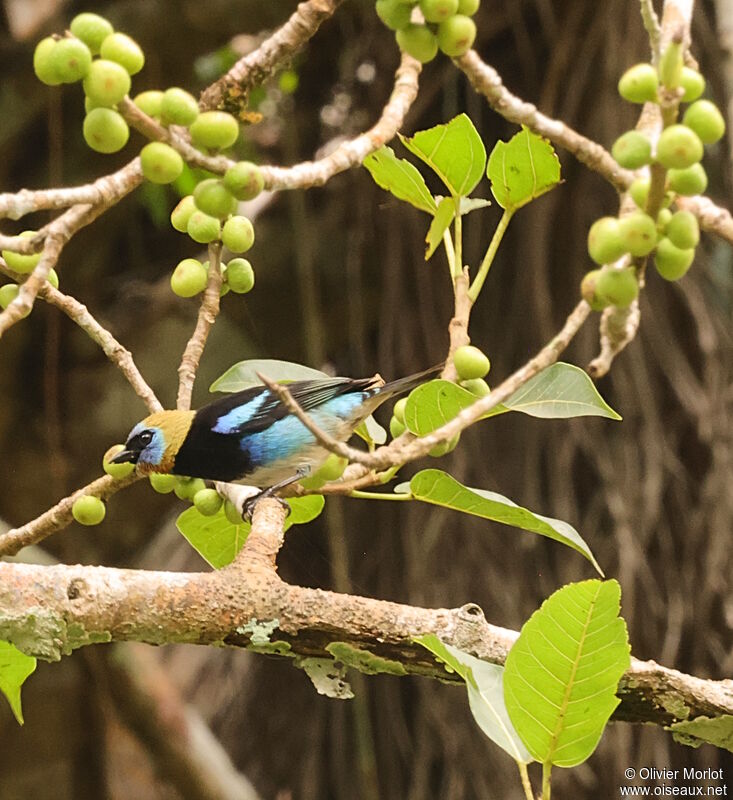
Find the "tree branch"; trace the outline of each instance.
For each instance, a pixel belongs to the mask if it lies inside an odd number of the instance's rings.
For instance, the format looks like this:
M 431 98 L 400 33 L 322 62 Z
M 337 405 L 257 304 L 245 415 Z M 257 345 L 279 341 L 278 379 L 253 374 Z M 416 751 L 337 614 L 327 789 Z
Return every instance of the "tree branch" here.
M 71 509 L 75 500 L 83 495 L 93 495 L 105 500 L 120 490 L 140 479 L 136 472 L 124 478 L 114 478 L 108 475 L 102 476 L 63 499 L 35 519 L 18 528 L 10 530 L 0 536 L 0 557 L 15 555 L 21 548 L 40 542 L 52 534 L 67 527 L 73 520 Z
M 457 416 L 428 435 L 418 438 L 402 436 L 389 444 L 378 448 L 370 453 L 363 453 L 360 459 L 361 464 L 372 469 L 381 469 L 415 460 L 424 456 L 437 444 L 451 439 L 507 399 L 521 386 L 544 369 L 557 361 L 560 354 L 568 345 L 590 313 L 590 306 L 582 299 L 571 313 L 560 331 L 533 358 L 507 378 L 487 395 L 461 411 Z M 350 478 L 359 477 L 354 473 Z
M 202 92 L 199 104 L 202 109 L 213 109 L 225 107 L 231 102 L 238 108 L 241 104 L 242 97 L 254 86 L 262 82 L 276 67 L 299 51 L 317 31 L 322 23 L 332 15 L 343 0 L 310 0 L 300 3 L 288 21 L 254 51 L 239 59 L 226 74 Z
M 173 573 L 86 566 L 43 566 L 0 562 L 0 639 L 11 641 L 23 651 L 53 661 L 79 647 L 99 641 L 139 641 L 154 644 L 180 642 L 251 647 L 254 627 L 261 623 L 277 623 L 269 641 L 273 653 L 289 656 L 330 658 L 327 645 L 338 640 L 382 658 L 393 673 L 402 671 L 447 681 L 457 680 L 412 639 L 431 631 L 445 641 L 493 663 L 503 664 L 517 633 L 487 623 L 480 608 L 472 603 L 457 609 L 427 609 L 374 599 L 288 585 L 277 576 L 272 556 L 280 547 L 285 513 L 278 502 L 266 499 L 256 505 L 251 533 L 236 561 L 228 567 L 214 573 Z M 733 688 L 729 681 L 702 680 L 653 663 L 634 660 L 620 687 L 621 703 L 614 716 L 621 720 L 667 725 L 682 717 L 733 715 Z
M 635 338 L 640 322 L 640 313 L 638 301 L 634 301 L 628 308 L 623 309 L 611 306 L 603 310 L 600 325 L 600 354 L 590 362 L 587 369 L 590 375 L 595 379 L 599 378 L 607 374 L 616 356 Z
M 328 155 L 316 161 L 304 162 L 291 167 L 261 166 L 267 189 L 292 189 L 323 185 L 333 176 L 350 168 L 361 164 L 366 157 L 392 139 L 403 125 L 405 117 L 416 97 L 421 64 L 407 54 L 403 54 L 395 76 L 395 82 L 391 95 L 378 120 L 369 130 L 350 140 L 341 144 Z
M 635 176 L 633 172 L 621 168 L 606 149 L 599 144 L 585 137 L 563 122 L 546 116 L 533 105 L 512 94 L 504 85 L 500 75 L 492 67 L 485 63 L 475 51 L 471 50 L 461 58 L 454 59 L 454 63 L 466 74 L 476 91 L 484 96 L 492 108 L 506 119 L 517 124 L 526 126 L 572 154 L 581 162 L 604 177 L 620 192 L 625 192 L 631 184 Z M 677 197 L 677 205 L 696 214 L 703 229 L 716 234 L 733 244 L 733 218 L 728 210 L 717 205 L 706 196 Z M 680 13 L 692 6 L 685 0 L 673 3 L 674 17 L 679 25 Z
M 561 121 L 550 118 L 541 112 L 532 104 L 524 101 L 510 92 L 504 85 L 498 72 L 483 61 L 473 49 L 453 62 L 466 74 L 476 91 L 485 97 L 491 107 L 506 119 L 520 125 L 525 125 L 532 130 L 572 153 L 577 159 L 604 177 L 620 192 L 625 191 L 634 179 L 634 173 L 622 168 L 604 147 L 582 135 Z
M 102 177 L 89 184 L 77 187 L 37 190 L 23 189 L 16 193 L 0 193 L 0 218 L 7 217 L 16 220 L 35 211 L 64 208 L 79 204 L 110 206 L 142 182 L 142 175 L 139 158 L 135 158 L 116 172 Z M 28 250 L 18 248 L 18 252 L 32 252 L 34 248 L 30 246 L 31 239 L 20 239 L 24 246 L 28 245 Z
M 366 463 L 361 460 L 366 454 L 362 451 L 352 447 L 343 442 L 335 439 L 320 428 L 315 422 L 301 407 L 293 397 L 287 387 L 276 382 L 258 372 L 257 375 L 266 387 L 277 396 L 289 411 L 296 416 L 321 445 L 330 451 L 357 463 Z
M 193 386 L 201 357 L 209 334 L 219 312 L 220 304 L 220 292 L 222 285 L 221 260 L 221 244 L 217 242 L 209 245 L 208 249 L 209 259 L 208 279 L 201 303 L 196 326 L 192 335 L 187 344 L 178 370 L 179 376 L 179 385 L 177 401 L 177 410 L 190 410 Z
M 47 282 L 39 291 L 39 296 L 48 303 L 57 307 L 88 334 L 90 338 L 98 344 L 110 361 L 116 365 L 128 381 L 135 392 L 143 401 L 151 413 L 162 410 L 162 405 L 139 371 L 130 352 L 105 328 L 94 318 L 85 305 L 74 298 L 59 291 Z

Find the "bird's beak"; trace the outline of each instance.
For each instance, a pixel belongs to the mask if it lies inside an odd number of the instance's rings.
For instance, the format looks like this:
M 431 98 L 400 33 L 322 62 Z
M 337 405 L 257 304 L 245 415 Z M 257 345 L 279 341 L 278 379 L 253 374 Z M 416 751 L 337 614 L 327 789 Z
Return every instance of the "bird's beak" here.
M 136 463 L 139 457 L 139 453 L 128 449 L 124 449 L 112 458 L 110 459 L 110 463 L 122 464 L 123 463 Z

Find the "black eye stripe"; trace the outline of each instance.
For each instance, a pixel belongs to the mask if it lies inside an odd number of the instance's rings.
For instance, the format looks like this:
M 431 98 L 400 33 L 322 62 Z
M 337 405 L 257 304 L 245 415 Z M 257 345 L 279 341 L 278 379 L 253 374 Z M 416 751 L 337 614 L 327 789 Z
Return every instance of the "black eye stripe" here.
M 139 439 L 142 444 L 145 445 L 149 444 L 152 441 L 153 437 L 152 433 L 148 431 L 144 431 L 139 435 Z

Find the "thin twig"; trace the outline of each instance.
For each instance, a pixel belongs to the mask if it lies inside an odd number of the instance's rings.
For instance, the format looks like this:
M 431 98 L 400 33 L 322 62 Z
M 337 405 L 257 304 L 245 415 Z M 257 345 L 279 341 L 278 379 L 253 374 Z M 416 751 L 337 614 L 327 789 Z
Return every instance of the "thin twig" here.
M 590 306 L 582 299 L 570 314 L 559 333 L 523 366 L 506 379 L 488 395 L 478 399 L 470 406 L 464 409 L 455 417 L 431 433 L 419 438 L 403 435 L 389 444 L 378 448 L 372 452 L 360 451 L 334 439 L 319 428 L 299 406 L 285 386 L 281 386 L 260 374 L 260 378 L 270 390 L 275 392 L 292 413 L 299 419 L 326 449 L 359 464 L 365 472 L 369 469 L 383 470 L 424 457 L 437 444 L 450 440 L 508 398 L 530 379 L 556 361 L 578 331 L 590 313 Z M 361 474 L 351 474 L 350 479 L 360 478 Z
M 517 124 L 526 126 L 569 151 L 580 161 L 601 175 L 620 191 L 625 191 L 634 179 L 634 173 L 621 167 L 606 149 L 599 144 L 578 133 L 563 122 L 546 116 L 532 104 L 522 100 L 510 92 L 504 85 L 498 72 L 483 61 L 473 49 L 461 57 L 454 59 L 454 63 L 466 74 L 476 91 L 483 95 L 494 110 L 506 119 Z
M 221 244 L 217 242 L 209 245 L 209 262 L 208 279 L 200 307 L 196 325 L 194 331 L 185 348 L 178 371 L 179 377 L 179 387 L 176 407 L 180 410 L 190 410 L 193 387 L 199 363 L 211 328 L 214 323 L 219 312 L 220 304 L 220 292 L 222 284 L 221 263 Z
M 151 413 L 162 410 L 162 405 L 139 371 L 130 352 L 105 328 L 94 318 L 85 305 L 74 298 L 59 291 L 46 282 L 39 291 L 39 296 L 44 300 L 62 310 L 65 314 L 88 334 L 90 338 L 98 344 L 110 361 L 116 365 L 128 381 L 135 392 L 143 401 Z
M 640 313 L 638 301 L 634 301 L 628 308 L 623 309 L 611 306 L 604 309 L 599 327 L 600 333 L 600 354 L 590 362 L 587 369 L 590 375 L 596 379 L 601 377 L 608 373 L 615 358 L 635 337 L 640 323 Z
M 125 478 L 114 478 L 108 475 L 102 476 L 63 499 L 38 517 L 22 526 L 11 530 L 0 536 L 0 556 L 15 555 L 21 548 L 40 542 L 52 534 L 67 527 L 73 522 L 72 509 L 74 501 L 83 495 L 93 495 L 103 500 L 107 499 L 118 491 L 139 480 L 141 476 L 134 472 Z
M 692 197 L 684 197 L 678 196 L 675 202 L 679 208 L 691 211 L 698 219 L 702 229 L 718 235 L 733 244 L 733 217 L 728 210 L 717 205 L 705 196 L 700 195 Z
M 292 189 L 323 185 L 335 175 L 352 167 L 360 165 L 366 157 L 392 139 L 403 125 L 406 115 L 413 103 L 417 94 L 421 64 L 404 53 L 396 73 L 394 87 L 387 103 L 381 112 L 379 120 L 370 129 L 351 140 L 342 143 L 328 155 L 315 161 L 304 162 L 288 168 L 269 166 L 260 167 L 268 189 Z
M 358 450 L 334 438 L 320 428 L 302 408 L 292 396 L 286 386 L 280 384 L 261 373 L 257 372 L 257 376 L 270 391 L 276 394 L 289 411 L 299 419 L 302 423 L 326 449 L 352 461 L 359 463 L 366 463 L 363 459 L 367 455 L 364 451 Z
M 401 437 L 388 445 L 378 448 L 373 453 L 364 453 L 360 462 L 374 469 L 384 469 L 396 464 L 406 463 L 425 456 L 435 445 L 450 440 L 482 417 L 488 412 L 505 401 L 526 382 L 556 361 L 582 326 L 590 313 L 590 306 L 582 299 L 568 317 L 560 331 L 530 360 L 506 379 L 488 395 L 464 409 L 453 419 L 426 436 L 407 439 Z
M 487 64 L 473 50 L 453 61 L 467 76 L 476 90 L 486 98 L 494 110 L 508 120 L 528 127 L 574 155 L 581 162 L 604 177 L 621 192 L 625 192 L 634 180 L 635 174 L 629 170 L 622 169 L 608 151 L 599 144 L 583 136 L 561 121 L 550 118 L 543 114 L 533 105 L 522 100 L 511 93 L 504 85 L 499 74 Z M 677 204 L 695 213 L 703 229 L 716 234 L 733 244 L 733 218 L 728 210 L 715 204 L 708 197 L 698 196 L 687 198 L 678 198 Z M 688 8 L 690 4 L 685 0 L 674 4 L 675 10 Z
M 236 162 L 224 156 L 209 156 L 201 152 L 190 143 L 190 137 L 186 129 L 178 126 L 168 127 L 164 126 L 143 112 L 129 97 L 125 97 L 116 107 L 129 124 L 148 138 L 152 140 L 165 142 L 175 149 L 189 165 L 197 166 L 218 174 L 222 174 Z
M 660 50 L 661 28 L 657 14 L 653 6 L 652 0 L 640 0 L 640 8 L 642 20 L 649 37 L 650 45 L 652 56 L 652 61 L 656 66 L 660 57 Z
M 45 235 L 44 245 L 39 262 L 20 288 L 18 296 L 0 314 L 0 339 L 7 330 L 30 312 L 40 289 L 46 281 L 49 273 L 56 263 L 64 246 L 78 230 L 92 222 L 107 209 L 102 205 L 94 206 L 82 204 L 73 206 L 39 231 Z
M 468 328 L 470 316 L 474 301 L 471 297 L 469 289 L 470 278 L 468 268 L 463 268 L 460 274 L 456 276 L 453 283 L 454 295 L 454 311 L 449 326 L 449 351 L 441 376 L 445 380 L 456 381 L 458 377 L 453 362 L 452 355 L 459 347 L 470 343 Z
M 238 106 L 241 102 L 242 95 L 254 86 L 260 84 L 277 66 L 293 57 L 317 31 L 321 24 L 331 16 L 343 0 L 310 0 L 300 4 L 285 24 L 255 50 L 237 61 L 227 73 L 202 92 L 199 104 L 202 109 L 213 109 L 223 107 L 228 101 L 232 101 Z
M 5 217 L 18 219 L 30 213 L 42 210 L 64 208 L 79 204 L 100 205 L 108 208 L 142 182 L 142 175 L 139 158 L 135 158 L 116 172 L 102 177 L 89 184 L 76 187 L 35 190 L 23 189 L 16 193 L 0 193 L 0 218 Z M 23 239 L 18 242 L 18 252 L 33 252 L 34 248 L 30 246 L 31 239 Z
M 609 307 L 604 310 L 599 327 L 600 341 L 600 353 L 588 366 L 589 373 L 595 378 L 605 375 L 610 369 L 615 358 L 636 336 L 640 323 L 640 308 L 637 300 L 627 308 Z M 659 102 L 645 104 L 636 127 L 654 141 L 658 137 L 662 129 L 676 121 L 682 92 L 679 88 L 671 90 L 661 87 L 659 93 Z M 671 42 L 689 43 L 689 34 L 693 4 L 691 0 L 666 0 L 659 35 L 658 47 L 666 48 Z M 655 163 L 649 168 L 650 184 L 645 211 L 655 220 L 662 206 L 665 193 L 667 171 L 661 164 Z M 647 256 L 633 260 L 642 289 L 643 287 Z M 625 268 L 625 258 L 618 268 Z

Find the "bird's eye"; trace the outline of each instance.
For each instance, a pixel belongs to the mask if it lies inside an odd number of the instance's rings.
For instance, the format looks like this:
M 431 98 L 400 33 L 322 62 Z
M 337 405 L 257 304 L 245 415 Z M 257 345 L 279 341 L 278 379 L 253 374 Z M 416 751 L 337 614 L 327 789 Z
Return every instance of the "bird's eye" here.
M 145 446 L 151 443 L 153 438 L 153 434 L 149 431 L 145 431 L 140 434 L 140 442 Z

